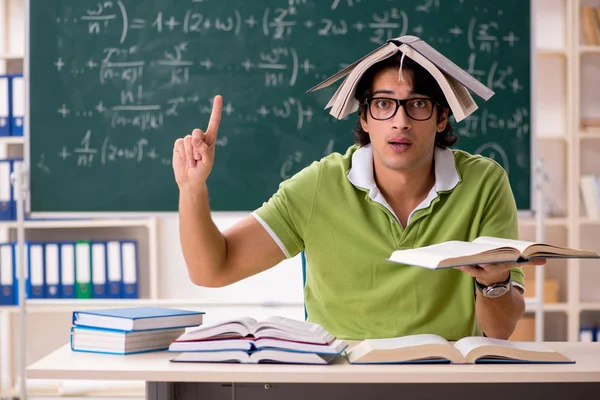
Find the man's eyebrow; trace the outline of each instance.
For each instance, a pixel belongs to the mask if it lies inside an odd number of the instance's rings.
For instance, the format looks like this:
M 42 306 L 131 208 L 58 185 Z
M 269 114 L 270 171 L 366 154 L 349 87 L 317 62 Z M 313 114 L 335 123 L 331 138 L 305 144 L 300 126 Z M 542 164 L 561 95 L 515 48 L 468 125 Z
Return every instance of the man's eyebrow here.
M 372 95 L 381 94 L 385 94 L 392 95 L 395 93 L 391 90 L 387 90 L 381 89 L 383 90 L 378 90 L 374 91 Z M 410 96 L 417 94 L 412 90 L 411 89 L 408 93 L 409 97 Z

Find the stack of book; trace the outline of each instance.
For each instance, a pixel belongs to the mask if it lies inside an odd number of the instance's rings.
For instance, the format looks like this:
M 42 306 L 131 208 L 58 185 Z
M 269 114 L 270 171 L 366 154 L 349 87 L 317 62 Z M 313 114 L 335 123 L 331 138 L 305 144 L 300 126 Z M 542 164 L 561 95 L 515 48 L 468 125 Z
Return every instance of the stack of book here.
M 169 345 L 169 351 L 180 353 L 170 361 L 175 362 L 199 362 L 256 363 L 313 364 L 330 364 L 342 355 L 347 346 L 342 340 L 338 340 L 321 326 L 317 324 L 276 316 L 272 316 L 260 322 L 250 317 L 244 317 L 189 329 Z
M 202 326 L 204 312 L 202 312 L 156 307 L 130 307 L 125 308 L 84 311 L 74 311 L 73 316 L 73 324 L 71 328 L 70 343 L 73 351 L 128 355 L 132 354 L 155 351 L 167 350 L 172 341 L 184 333 L 187 327 Z

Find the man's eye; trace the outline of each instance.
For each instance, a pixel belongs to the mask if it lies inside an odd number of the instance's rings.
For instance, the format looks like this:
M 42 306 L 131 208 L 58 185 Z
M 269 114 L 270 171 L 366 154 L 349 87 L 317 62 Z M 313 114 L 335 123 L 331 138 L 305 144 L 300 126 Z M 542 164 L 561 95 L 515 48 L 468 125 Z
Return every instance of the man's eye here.
M 415 108 L 425 108 L 427 103 L 425 101 L 421 100 L 417 100 L 410 103 L 410 107 Z
M 376 106 L 379 108 L 386 108 L 390 107 L 391 103 L 389 100 L 377 100 L 376 102 Z

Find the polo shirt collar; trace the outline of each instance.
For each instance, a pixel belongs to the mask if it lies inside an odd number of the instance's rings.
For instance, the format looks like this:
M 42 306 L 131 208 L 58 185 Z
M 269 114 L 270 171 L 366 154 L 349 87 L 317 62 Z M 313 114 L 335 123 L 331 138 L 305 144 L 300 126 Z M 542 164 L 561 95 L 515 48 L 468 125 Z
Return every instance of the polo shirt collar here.
M 373 154 L 371 145 L 369 144 L 356 150 L 352 156 L 352 163 L 347 175 L 349 181 L 356 187 L 364 189 L 369 191 L 369 197 L 373 200 L 382 204 L 391 212 L 395 215 L 393 211 L 379 190 L 374 180 L 373 167 Z M 448 148 L 444 149 L 436 147 L 434 150 L 434 156 L 435 164 L 434 168 L 435 178 L 435 183 L 425 200 L 414 209 L 409 218 L 409 223 L 414 212 L 420 209 L 429 207 L 431 201 L 437 197 L 438 192 L 453 190 L 459 182 L 460 178 L 455 164 L 453 152 Z

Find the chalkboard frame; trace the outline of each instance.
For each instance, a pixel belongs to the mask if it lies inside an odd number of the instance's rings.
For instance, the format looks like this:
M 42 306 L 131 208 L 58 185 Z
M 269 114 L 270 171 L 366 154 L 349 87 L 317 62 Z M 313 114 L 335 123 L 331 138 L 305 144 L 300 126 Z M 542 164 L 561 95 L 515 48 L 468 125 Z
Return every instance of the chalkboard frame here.
M 529 94 L 530 98 L 529 111 L 529 139 L 530 144 L 529 153 L 530 160 L 529 169 L 530 177 L 529 181 L 528 206 L 519 208 L 519 215 L 530 215 L 537 205 L 537 169 L 535 164 L 537 151 L 535 136 L 536 131 L 535 122 L 535 81 L 534 73 L 537 60 L 535 46 L 534 8 L 533 1 L 529 0 L 529 21 L 530 57 L 529 61 L 530 71 Z M 30 17 L 31 3 L 37 0 L 27 0 L 28 11 L 26 15 L 25 45 L 24 64 L 26 109 L 24 135 L 24 156 L 26 164 L 29 168 L 29 172 L 26 177 L 27 181 L 27 188 L 31 188 L 31 167 L 32 163 L 30 151 L 30 140 L 31 135 L 30 128 L 30 83 L 29 79 L 30 73 Z M 64 210 L 54 211 L 36 210 L 31 208 L 31 193 L 26 198 L 26 210 L 33 216 L 59 216 L 68 215 L 91 216 L 122 215 L 154 215 L 162 213 L 176 212 L 176 210 L 161 210 L 137 211 L 133 210 L 121 211 L 117 210 L 99 211 L 92 210 L 84 211 L 74 211 Z M 218 210 L 228 212 L 241 212 L 252 211 L 253 208 L 245 209 Z M 476 99 L 480 105 L 480 100 Z

